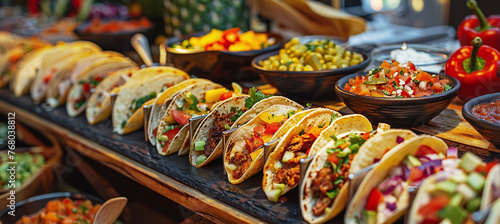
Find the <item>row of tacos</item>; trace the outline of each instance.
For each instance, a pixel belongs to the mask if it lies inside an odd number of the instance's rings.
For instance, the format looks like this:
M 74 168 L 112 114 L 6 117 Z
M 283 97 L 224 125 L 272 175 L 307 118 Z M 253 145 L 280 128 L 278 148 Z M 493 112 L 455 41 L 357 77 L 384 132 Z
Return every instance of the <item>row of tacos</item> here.
M 253 88 L 245 95 L 237 84 L 232 90 L 206 79 L 192 78 L 186 73 L 176 68 L 165 66 L 141 68 L 120 53 L 102 51 L 96 44 L 83 41 L 51 45 L 33 40 L 15 41 L 21 39 L 0 32 L 0 52 L 11 52 L 6 64 L 0 57 L 0 72 L 17 97 L 29 93 L 34 102 L 43 103 L 53 108 L 60 106 L 65 102 L 68 115 L 77 116 L 84 112 L 89 123 L 93 125 L 111 117 L 114 132 L 122 135 L 141 129 L 146 120 L 146 138 L 161 155 L 187 155 L 191 165 L 200 168 L 221 157 L 225 174 L 230 183 L 239 184 L 262 171 L 262 188 L 268 200 L 275 202 L 292 189 L 299 188 L 300 207 L 304 220 L 311 223 L 322 223 L 334 218 L 346 207 L 345 223 L 393 223 L 407 213 L 411 223 L 468 223 L 473 212 L 492 204 L 494 208 L 500 207 L 500 165 L 486 164 L 469 152 L 458 160 L 455 150 L 450 150 L 442 140 L 429 136 L 418 136 L 409 130 L 391 129 L 387 124 L 381 124 L 375 129 L 365 116 L 356 114 L 343 116 L 336 111 L 325 108 L 309 108 L 285 97 L 265 95 Z M 350 182 L 349 175 L 369 170 L 361 183 Z M 410 211 L 410 190 L 417 185 L 420 189 Z M 491 219 L 490 223 L 498 223 L 498 215 L 492 212 Z M 358 190 L 350 196 L 350 185 Z

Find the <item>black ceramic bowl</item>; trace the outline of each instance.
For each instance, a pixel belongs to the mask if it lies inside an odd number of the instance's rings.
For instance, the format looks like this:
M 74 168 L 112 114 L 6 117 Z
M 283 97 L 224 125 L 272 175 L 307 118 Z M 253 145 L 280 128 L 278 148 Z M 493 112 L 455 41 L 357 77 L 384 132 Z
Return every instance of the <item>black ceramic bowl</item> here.
M 137 33 L 141 33 L 145 35 L 148 40 L 152 40 L 155 36 L 155 27 L 154 23 L 151 27 L 145 28 L 139 28 L 135 30 L 127 31 L 123 31 L 108 33 L 87 33 L 83 32 L 91 23 L 88 21 L 83 23 L 74 30 L 74 32 L 78 37 L 79 40 L 84 40 L 93 42 L 100 46 L 104 50 L 108 50 L 117 51 L 124 54 L 128 51 L 132 51 L 131 39 L 133 35 Z
M 261 54 L 281 48 L 282 41 L 282 37 L 276 34 L 268 33 L 268 37 L 276 40 L 275 44 L 260 50 L 234 52 L 228 51 L 209 51 L 173 48 L 171 45 L 179 43 L 192 36 L 196 36 L 197 37 L 205 35 L 207 33 L 197 33 L 184 38 L 173 37 L 166 40 L 165 44 L 167 52 L 167 61 L 176 67 L 183 70 L 191 75 L 203 78 L 206 78 L 219 83 L 229 83 L 235 81 L 243 81 L 254 80 L 258 78 L 251 70 L 251 62 L 254 57 Z
M 349 109 L 356 113 L 364 115 L 375 125 L 381 122 L 389 124 L 393 127 L 400 128 L 407 128 L 419 126 L 426 123 L 446 109 L 451 102 L 459 93 L 461 86 L 458 80 L 450 76 L 443 74 L 438 74 L 441 80 L 446 78 L 453 87 L 449 91 L 439 94 L 424 97 L 406 98 L 391 98 L 364 96 L 358 95 L 344 90 L 343 88 L 350 79 L 360 75 L 365 75 L 368 73 L 355 73 L 342 78 L 335 84 L 335 92 Z
M 252 62 L 252 67 L 260 76 L 263 80 L 275 87 L 283 94 L 291 98 L 302 100 L 320 100 L 330 98 L 334 96 L 334 86 L 337 81 L 345 75 L 360 71 L 366 68 L 370 63 L 371 59 L 369 55 L 359 52 L 363 55 L 364 61 L 356 65 L 344 68 L 313 71 L 304 71 L 300 72 L 294 71 L 290 71 L 268 70 L 259 65 L 258 62 L 268 59 L 271 56 L 280 54 L 278 50 L 258 56 Z M 309 39 L 325 39 L 327 38 L 333 40 L 338 44 L 342 44 L 344 42 L 338 42 L 335 37 L 319 36 L 305 36 Z M 308 39 L 301 39 L 301 42 L 303 42 Z
M 8 207 L 1 212 L 0 213 L 0 222 L 12 224 L 21 219 L 23 215 L 29 216 L 38 212 L 45 207 L 48 202 L 55 199 L 64 198 L 69 198 L 73 200 L 82 200 L 89 199 L 94 204 L 98 203 L 102 205 L 103 201 L 96 197 L 91 195 L 81 194 L 66 192 L 56 192 L 58 193 L 42 194 L 44 195 L 35 196 L 19 202 L 15 204 L 15 217 L 7 213 L 12 209 Z
M 483 137 L 494 145 L 498 149 L 500 149 L 500 125 L 478 118 L 472 115 L 472 108 L 477 105 L 482 103 L 491 102 L 497 99 L 500 99 L 500 92 L 485 95 L 474 98 L 464 104 L 462 111 L 463 116 Z

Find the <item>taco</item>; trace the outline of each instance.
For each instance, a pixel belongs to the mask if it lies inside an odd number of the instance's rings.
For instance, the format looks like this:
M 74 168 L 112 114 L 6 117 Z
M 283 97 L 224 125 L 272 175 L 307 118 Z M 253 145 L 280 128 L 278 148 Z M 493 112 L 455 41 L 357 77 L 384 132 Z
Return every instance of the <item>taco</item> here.
M 47 90 L 49 89 L 49 83 L 53 77 L 57 77 L 59 72 L 65 72 L 72 68 L 79 60 L 97 52 L 101 50 L 98 46 L 92 43 L 81 40 L 80 44 L 73 42 L 59 46 L 47 53 L 41 60 L 41 66 L 31 86 L 30 91 L 31 97 L 35 103 L 40 103 L 45 99 Z
M 136 66 L 136 63 L 125 57 L 124 56 L 114 52 L 101 52 L 92 54 L 82 58 L 67 70 L 59 72 L 53 75 L 47 85 L 48 89 L 46 95 L 46 103 L 52 108 L 58 107 L 67 101 L 67 95 L 72 87 L 74 92 L 76 89 L 81 88 L 87 83 L 93 82 L 93 84 L 98 84 L 95 80 L 89 80 L 95 78 L 101 81 L 105 77 L 111 72 L 125 68 Z M 80 96 L 73 96 L 79 99 L 82 97 Z
M 150 67 L 142 69 L 133 74 L 129 81 L 124 85 L 122 86 L 113 106 L 112 115 L 114 133 L 115 132 L 122 135 L 139 129 L 143 126 L 143 105 L 148 101 L 155 98 L 158 93 L 166 90 L 170 87 L 178 83 L 190 78 L 189 75 L 181 70 L 172 67 L 164 66 L 160 66 L 156 67 Z
M 315 156 L 312 162 L 305 173 L 305 179 L 302 183 L 299 191 L 302 216 L 307 222 L 314 223 L 323 223 L 334 217 L 344 209 L 350 183 L 347 178 L 350 173 L 356 173 L 378 161 L 389 151 L 398 150 L 397 146 L 411 138 L 416 137 L 414 133 L 409 130 L 394 129 L 375 133 L 355 131 L 338 135 L 332 135 L 333 140 L 327 143 Z M 353 126 L 353 130 L 363 130 L 362 123 L 357 128 Z M 334 122 L 338 125 L 345 121 L 338 119 Z
M 500 178 L 500 164 L 488 171 L 483 167 L 489 167 L 482 160 L 470 152 L 466 152 L 461 159 L 452 158 L 451 161 L 442 162 L 443 170 L 427 178 L 421 185 L 409 213 L 408 223 L 412 224 L 423 223 L 449 223 L 456 224 L 475 223 L 472 219 L 472 214 L 480 209 L 485 207 L 494 201 L 491 194 L 492 182 L 498 182 Z M 491 210 L 489 214 L 498 213 L 498 210 Z
M 189 149 L 189 139 L 188 135 L 189 129 L 188 123 L 191 118 L 201 116 L 209 113 L 214 108 L 223 101 L 232 97 L 232 93 L 219 84 L 208 82 L 204 82 L 202 83 L 197 83 L 189 86 L 176 93 L 172 99 L 161 119 L 157 129 L 156 142 L 156 146 L 157 150 L 160 155 L 167 155 L 178 151 L 182 148 L 186 148 Z M 230 93 L 223 97 L 221 96 L 226 92 Z
M 226 152 L 224 156 L 224 168 L 226 171 L 228 179 L 232 184 L 238 184 L 254 175 L 262 170 L 266 158 L 262 146 L 267 143 L 279 138 L 286 134 L 289 129 L 299 123 L 300 120 L 308 114 L 314 111 L 314 109 L 304 110 L 302 106 L 290 105 L 273 105 L 255 116 L 252 120 L 242 126 L 231 135 Z
M 95 87 L 94 91 L 89 97 L 87 102 L 86 113 L 86 117 L 89 124 L 93 125 L 102 121 L 106 119 L 111 116 L 112 105 L 111 104 L 111 93 L 113 89 L 125 84 L 134 73 L 140 69 L 137 67 L 132 67 L 128 68 L 125 68 L 114 72 L 114 74 L 107 77 L 100 82 L 100 84 Z
M 262 185 L 264 191 L 267 197 L 270 201 L 276 202 L 280 196 L 286 193 L 298 185 L 300 177 L 300 172 L 299 163 L 301 159 L 305 159 L 315 140 L 319 137 L 320 133 L 328 127 L 332 122 L 332 117 L 341 117 L 340 113 L 330 109 L 322 108 L 314 111 L 305 116 L 297 125 L 293 127 L 282 137 L 274 150 L 270 154 L 264 166 Z
M 163 116 L 168 106 L 171 101 L 173 96 L 179 91 L 193 84 L 201 82 L 212 82 L 208 79 L 196 78 L 191 78 L 193 79 L 188 79 L 181 82 L 171 87 L 165 91 L 159 94 L 155 99 L 152 105 L 148 122 L 148 127 L 147 134 L 149 142 L 155 147 L 156 141 L 156 137 L 158 125 L 160 120 Z
M 48 44 L 35 37 L 33 37 L 19 42 L 16 46 L 10 49 L 4 54 L 0 54 L 0 88 L 6 85 L 11 79 L 16 72 L 18 68 L 18 63 L 21 59 L 24 56 L 30 52 L 48 45 Z
M 500 198 L 493 202 L 493 203 L 491 207 L 490 214 L 489 215 L 485 222 L 485 224 L 496 224 L 500 223 L 500 212 L 491 212 L 492 211 L 500 211 Z
M 431 136 L 422 135 L 405 141 L 391 150 L 379 161 L 379 165 L 370 170 L 366 175 L 352 199 L 347 209 L 345 217 L 345 223 L 393 223 L 401 217 L 406 211 L 409 205 L 409 192 L 408 188 L 411 186 L 417 186 L 426 178 L 441 168 L 441 162 L 446 156 L 448 147 L 441 139 Z

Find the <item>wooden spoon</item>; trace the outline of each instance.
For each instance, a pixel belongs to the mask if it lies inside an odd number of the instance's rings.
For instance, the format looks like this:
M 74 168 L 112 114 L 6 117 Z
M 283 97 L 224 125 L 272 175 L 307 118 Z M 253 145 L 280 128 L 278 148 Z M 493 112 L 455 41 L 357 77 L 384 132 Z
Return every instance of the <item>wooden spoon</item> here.
M 99 224 L 110 224 L 114 223 L 121 213 L 125 206 L 127 202 L 127 198 L 123 197 L 118 197 L 110 199 L 103 204 L 97 213 L 95 217 L 94 223 Z

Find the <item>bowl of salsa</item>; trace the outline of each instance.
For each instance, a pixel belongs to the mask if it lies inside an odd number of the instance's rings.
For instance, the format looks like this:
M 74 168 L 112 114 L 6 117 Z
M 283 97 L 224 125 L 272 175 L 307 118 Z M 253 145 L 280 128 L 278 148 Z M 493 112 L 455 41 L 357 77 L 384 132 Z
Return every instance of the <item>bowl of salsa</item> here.
M 335 84 L 335 91 L 338 97 L 343 101 L 346 106 L 354 112 L 362 114 L 375 124 L 382 122 L 387 123 L 394 127 L 405 128 L 415 127 L 426 123 L 443 111 L 459 93 L 460 89 L 460 82 L 454 78 L 444 74 L 437 74 L 421 70 L 411 62 L 403 63 L 384 61 L 381 65 L 373 69 L 367 73 L 358 73 L 349 75 L 342 78 Z
M 462 114 L 465 119 L 487 140 L 500 150 L 500 140 L 499 136 L 500 132 L 500 92 L 477 97 L 465 103 L 462 109 Z

